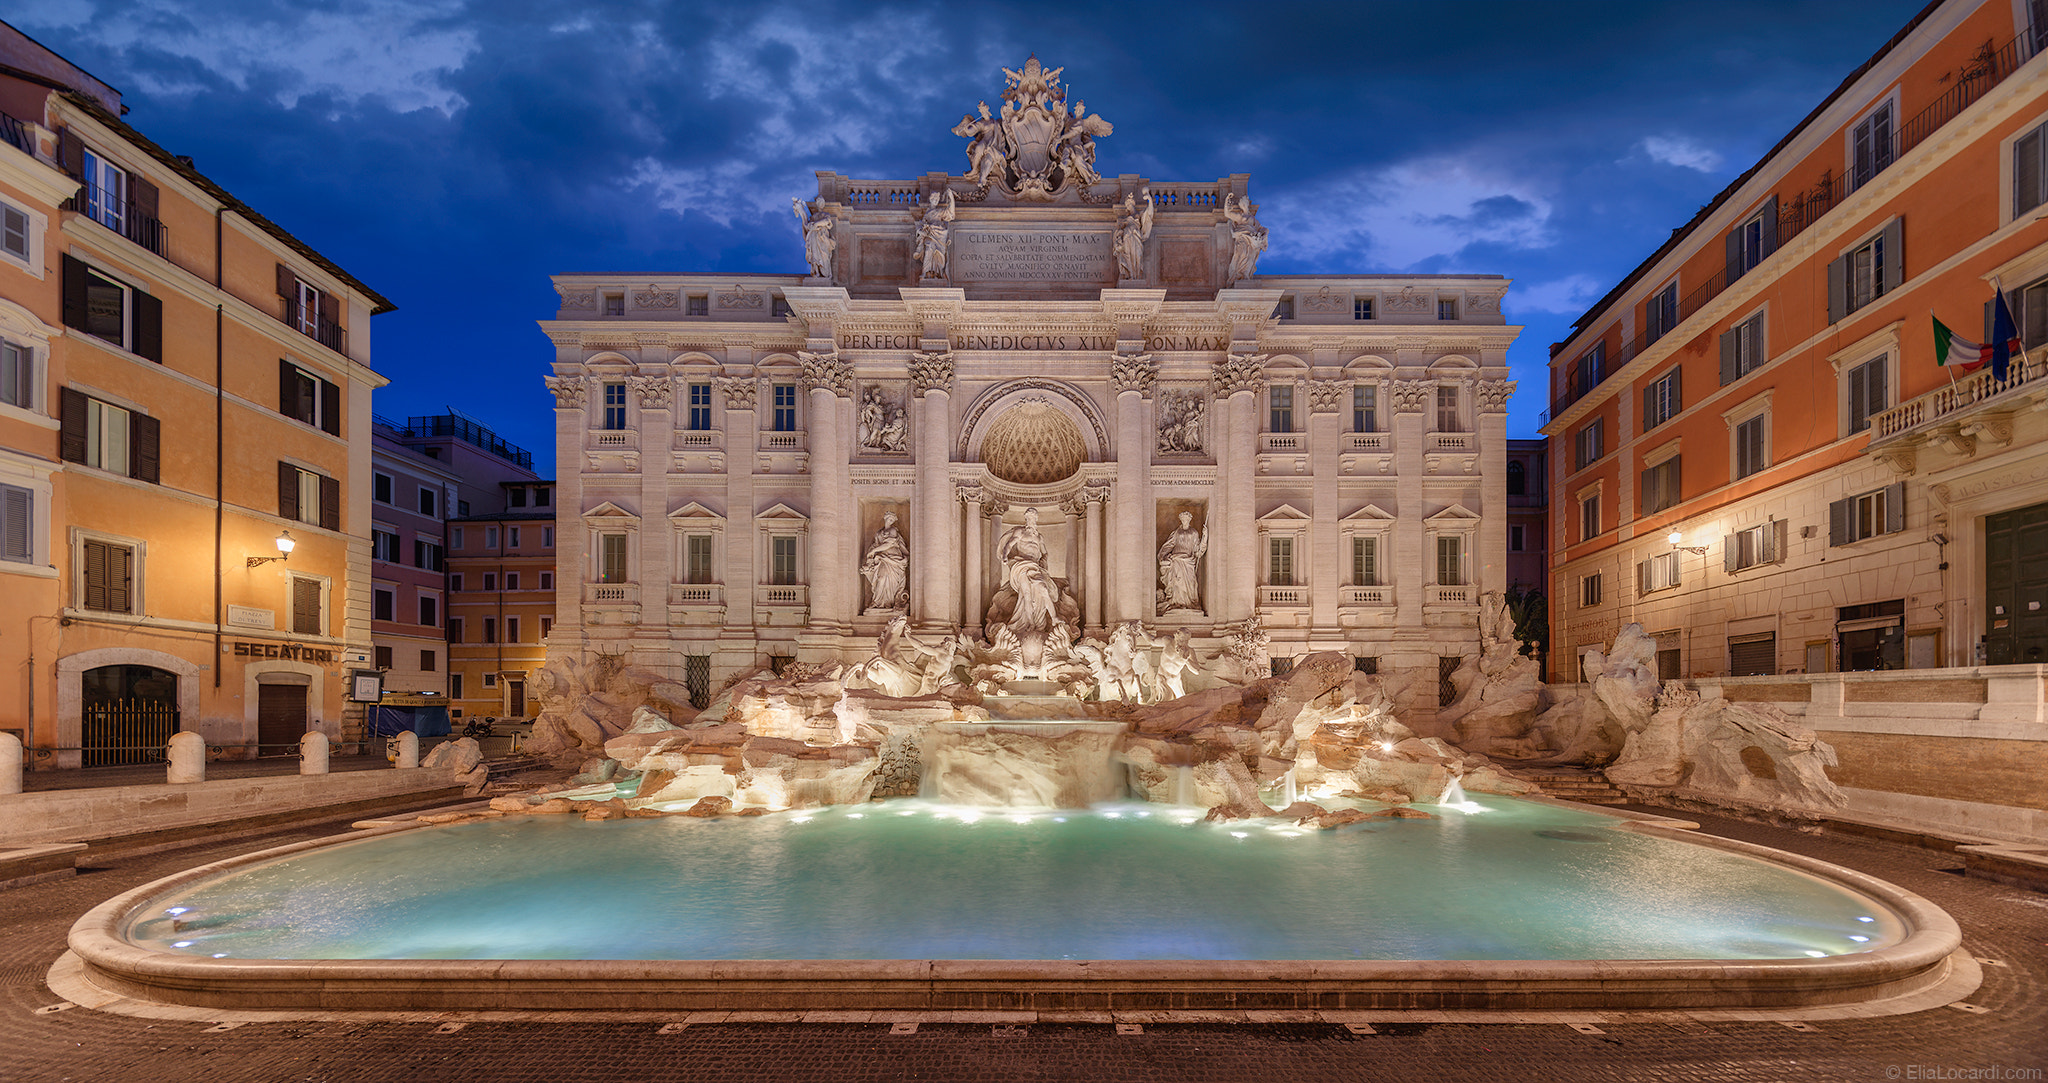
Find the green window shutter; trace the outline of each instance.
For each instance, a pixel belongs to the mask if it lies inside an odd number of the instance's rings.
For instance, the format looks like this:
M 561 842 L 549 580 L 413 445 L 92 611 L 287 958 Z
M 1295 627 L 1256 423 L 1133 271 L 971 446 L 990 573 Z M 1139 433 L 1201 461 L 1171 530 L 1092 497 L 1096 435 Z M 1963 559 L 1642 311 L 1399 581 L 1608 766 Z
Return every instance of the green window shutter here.
M 281 518 L 295 521 L 300 519 L 298 468 L 289 463 L 281 461 L 278 464 L 278 482 L 279 514 Z
M 1719 338 L 1720 366 L 1720 385 L 1725 386 L 1733 382 L 1736 377 L 1736 341 L 1740 328 L 1735 328 L 1721 334 Z
M 1844 257 L 1828 263 L 1827 268 L 1828 319 L 1830 324 L 1840 322 L 1847 314 L 1847 282 L 1849 257 Z
M 161 434 L 161 422 L 158 418 L 130 412 L 130 477 L 154 484 L 160 482 Z
M 160 364 L 163 360 L 162 299 L 134 288 L 129 293 L 131 305 L 130 318 L 133 353 Z
M 1891 220 L 1882 230 L 1881 239 L 1884 254 L 1880 287 L 1881 293 L 1890 293 L 1898 289 L 1903 282 L 1903 217 L 1898 217 Z

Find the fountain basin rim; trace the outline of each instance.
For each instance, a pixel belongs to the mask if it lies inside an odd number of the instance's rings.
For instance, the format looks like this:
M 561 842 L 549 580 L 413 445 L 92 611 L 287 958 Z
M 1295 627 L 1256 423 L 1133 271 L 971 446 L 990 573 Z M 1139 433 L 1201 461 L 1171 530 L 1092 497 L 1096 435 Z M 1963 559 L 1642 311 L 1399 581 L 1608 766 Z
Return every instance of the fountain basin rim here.
M 1908 929 L 1904 940 L 1875 950 L 1816 959 L 1770 960 L 704 960 L 281 960 L 213 959 L 138 947 L 121 936 L 130 919 L 149 902 L 192 882 L 306 851 L 430 825 L 393 825 L 277 847 L 208 864 L 126 891 L 83 914 L 68 936 L 85 981 L 107 993 L 130 1000 L 195 1007 L 259 1010 L 594 1010 L 1210 1011 L 1273 1010 L 1658 1010 L 1765 1009 L 1894 1002 L 1899 1012 L 1922 1010 L 1922 993 L 1961 999 L 1978 984 L 1953 917 L 1919 896 L 1869 875 L 1807 857 L 1632 816 L 1615 826 L 1766 860 L 1853 890 L 1890 909 Z

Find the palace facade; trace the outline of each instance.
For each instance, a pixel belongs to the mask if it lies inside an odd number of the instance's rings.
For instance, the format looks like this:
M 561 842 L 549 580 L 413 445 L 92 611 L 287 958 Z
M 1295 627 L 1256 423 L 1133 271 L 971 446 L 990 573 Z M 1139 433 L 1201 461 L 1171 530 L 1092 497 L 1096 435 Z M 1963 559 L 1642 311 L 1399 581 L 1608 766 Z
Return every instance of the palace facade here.
M 900 613 L 915 633 L 981 632 L 1004 586 L 997 540 L 1035 510 L 1048 573 L 1072 601 L 1074 630 L 1089 636 L 1132 620 L 1161 635 L 1184 629 L 1208 652 L 1256 616 L 1276 669 L 1311 651 L 1342 650 L 1434 705 L 1446 661 L 1475 652 L 1480 596 L 1506 589 L 1506 351 L 1519 329 L 1504 325 L 1501 276 L 1257 275 L 1265 238 L 1243 174 L 1200 185 L 1094 175 L 1092 138 L 1109 132 L 1099 117 L 1066 116 L 1063 89 L 1032 61 L 1004 93 L 1003 120 L 964 118 L 971 174 L 873 182 L 820 172 L 817 200 L 797 206 L 812 274 L 557 275 L 561 310 L 541 326 L 553 342 L 561 507 L 554 654 L 614 654 L 671 673 L 705 697 L 729 676 L 758 665 L 865 658 L 885 624 Z

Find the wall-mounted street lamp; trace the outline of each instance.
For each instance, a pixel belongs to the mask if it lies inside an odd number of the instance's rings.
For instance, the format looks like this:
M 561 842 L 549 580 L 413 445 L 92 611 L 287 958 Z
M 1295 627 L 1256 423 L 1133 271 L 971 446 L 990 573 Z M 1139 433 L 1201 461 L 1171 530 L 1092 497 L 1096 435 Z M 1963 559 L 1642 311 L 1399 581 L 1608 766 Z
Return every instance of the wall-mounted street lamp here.
M 1681 550 L 1702 556 L 1708 552 L 1708 548 L 1704 546 L 1685 546 L 1681 544 L 1683 536 L 1679 530 L 1674 530 L 1667 535 L 1667 540 L 1672 546 L 1674 550 Z
M 252 568 L 271 561 L 286 561 L 295 547 L 295 541 L 286 529 L 274 540 L 278 551 L 278 556 L 252 556 L 247 558 L 247 567 Z

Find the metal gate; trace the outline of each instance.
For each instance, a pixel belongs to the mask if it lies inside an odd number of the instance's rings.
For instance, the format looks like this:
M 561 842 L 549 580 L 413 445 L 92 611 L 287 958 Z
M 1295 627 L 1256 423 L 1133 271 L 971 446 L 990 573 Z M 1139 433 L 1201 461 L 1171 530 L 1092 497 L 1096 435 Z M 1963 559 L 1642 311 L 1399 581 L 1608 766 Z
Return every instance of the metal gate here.
M 711 694 L 709 656 L 686 655 L 684 670 L 685 684 L 689 691 L 691 706 L 700 709 L 708 706 Z
M 85 704 L 82 708 L 81 737 L 82 767 L 92 767 L 158 763 L 166 761 L 166 742 L 178 729 L 179 711 L 173 704 L 160 701 L 124 699 Z
M 1777 670 L 1775 633 L 1762 633 L 1744 636 L 1732 637 L 1728 640 L 1731 676 L 1775 675 Z

